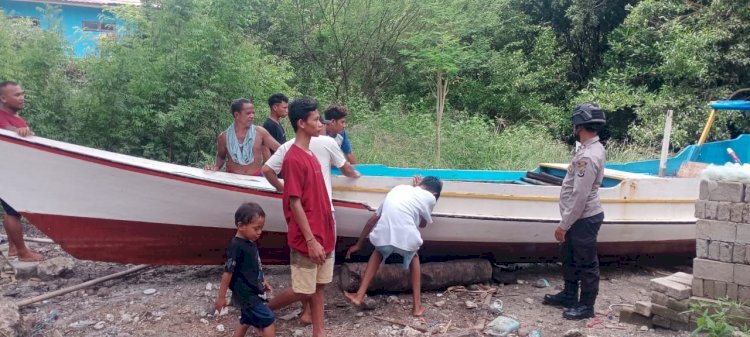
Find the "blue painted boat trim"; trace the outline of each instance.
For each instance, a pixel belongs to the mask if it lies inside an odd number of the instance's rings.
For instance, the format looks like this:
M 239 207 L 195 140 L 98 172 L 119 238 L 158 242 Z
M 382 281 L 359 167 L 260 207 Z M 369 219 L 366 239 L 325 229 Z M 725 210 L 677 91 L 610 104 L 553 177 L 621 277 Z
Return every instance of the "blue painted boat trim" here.
M 717 110 L 731 110 L 750 111 L 750 101 L 742 100 L 718 100 L 720 101 L 713 102 L 709 104 L 710 107 Z
M 458 170 L 442 169 L 399 168 L 376 164 L 356 165 L 356 169 L 364 176 L 379 176 L 408 178 L 416 175 L 427 176 L 435 176 L 441 179 L 449 180 L 527 184 L 519 180 L 527 175 L 525 171 Z M 706 143 L 700 148 L 695 145 L 691 145 L 685 148 L 676 155 L 668 158 L 666 172 L 667 176 L 674 176 L 682 164 L 688 161 L 695 161 L 709 164 L 722 165 L 731 160 L 726 149 L 731 147 L 743 163 L 750 161 L 750 134 L 738 136 L 736 139 Z M 659 159 L 653 159 L 628 163 L 616 163 L 608 164 L 604 167 L 627 172 L 654 175 L 658 175 Z M 566 171 L 550 168 L 537 168 L 532 171 L 548 173 L 560 177 L 564 177 Z M 621 180 L 610 178 L 605 178 L 602 187 L 610 187 L 618 185 Z M 341 174 L 339 170 L 334 170 L 334 174 Z

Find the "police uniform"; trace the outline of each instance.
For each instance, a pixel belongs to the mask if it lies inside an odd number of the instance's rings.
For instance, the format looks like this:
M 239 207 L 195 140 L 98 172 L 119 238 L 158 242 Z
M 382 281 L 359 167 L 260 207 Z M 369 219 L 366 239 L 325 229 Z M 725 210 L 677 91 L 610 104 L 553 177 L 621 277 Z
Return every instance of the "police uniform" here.
M 599 266 L 596 246 L 598 233 L 604 218 L 603 210 L 599 197 L 598 190 L 603 180 L 604 166 L 606 159 L 606 152 L 597 135 L 584 142 L 574 156 L 562 184 L 559 205 L 561 217 L 559 228 L 565 230 L 565 239 L 562 246 L 564 289 L 561 293 L 554 295 L 545 295 L 544 304 L 565 306 L 564 318 L 575 319 L 594 317 L 594 304 L 598 293 L 599 281 Z M 603 120 L 603 112 L 594 106 L 597 110 Z M 578 294 L 579 282 L 580 284 L 580 301 Z M 575 124 L 582 125 L 587 123 Z

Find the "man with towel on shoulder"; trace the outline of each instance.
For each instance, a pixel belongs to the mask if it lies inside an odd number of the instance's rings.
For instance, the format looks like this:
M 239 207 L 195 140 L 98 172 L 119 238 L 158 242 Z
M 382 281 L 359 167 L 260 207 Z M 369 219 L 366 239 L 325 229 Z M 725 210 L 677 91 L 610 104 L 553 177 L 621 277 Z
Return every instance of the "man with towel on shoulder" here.
M 217 139 L 217 153 L 214 165 L 207 165 L 204 169 L 218 171 L 226 164 L 226 171 L 230 173 L 258 176 L 262 175 L 261 170 L 263 159 L 264 147 L 275 152 L 280 145 L 270 134 L 267 130 L 260 126 L 252 125 L 255 114 L 255 109 L 252 100 L 242 98 L 234 100 L 231 104 L 231 112 L 235 120 L 228 129 L 220 134 Z

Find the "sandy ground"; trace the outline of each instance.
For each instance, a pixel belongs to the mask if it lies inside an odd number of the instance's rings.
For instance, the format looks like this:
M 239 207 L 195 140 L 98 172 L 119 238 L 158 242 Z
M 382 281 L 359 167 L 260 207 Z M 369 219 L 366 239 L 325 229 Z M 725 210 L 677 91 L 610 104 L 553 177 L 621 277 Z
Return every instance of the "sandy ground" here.
M 222 270 L 220 266 L 156 266 L 128 276 L 22 308 L 21 313 L 32 337 L 57 336 L 230 336 L 238 323 L 238 311 L 232 307 L 226 315 L 214 316 L 212 307 Z M 537 330 L 544 336 L 563 336 L 569 329 L 578 329 L 586 336 L 686 336 L 690 334 L 661 330 L 642 330 L 639 326 L 618 324 L 619 304 L 629 304 L 649 298 L 648 283 L 651 278 L 678 271 L 691 271 L 686 261 L 665 263 L 646 260 L 602 265 L 601 289 L 597 307 L 602 323 L 588 328 L 590 321 L 568 321 L 561 318 L 561 310 L 541 305 L 543 294 L 557 292 L 562 283 L 559 266 L 554 264 L 532 265 L 518 272 L 519 283 L 509 285 L 487 284 L 499 290 L 493 298 L 502 300 L 504 315 L 516 319 L 525 333 Z M 466 301 L 481 302 L 475 294 L 464 292 L 427 292 L 423 294 L 423 302 L 427 309 L 422 320 L 411 317 L 411 294 L 370 294 L 378 303 L 376 310 L 362 311 L 350 306 L 335 283 L 327 287 L 326 320 L 328 336 L 412 336 L 414 332 L 376 318 L 387 317 L 436 331 L 449 327 L 448 332 L 467 330 L 483 321 L 488 322 L 497 316 L 482 308 L 467 308 Z M 45 282 L 38 279 L 23 279 L 0 288 L 0 296 L 17 301 L 133 267 L 117 264 L 77 260 L 71 276 Z M 293 318 L 277 320 L 277 336 L 311 336 L 311 328 Z M 265 272 L 275 291 L 290 286 L 289 268 L 285 266 L 266 266 Z M 69 256 L 56 245 L 31 243 L 32 247 L 48 257 Z M 276 312 L 279 317 L 292 316 L 298 306 Z M 533 283 L 544 277 L 552 287 L 536 288 Z M 28 227 L 28 236 L 43 237 L 41 233 Z

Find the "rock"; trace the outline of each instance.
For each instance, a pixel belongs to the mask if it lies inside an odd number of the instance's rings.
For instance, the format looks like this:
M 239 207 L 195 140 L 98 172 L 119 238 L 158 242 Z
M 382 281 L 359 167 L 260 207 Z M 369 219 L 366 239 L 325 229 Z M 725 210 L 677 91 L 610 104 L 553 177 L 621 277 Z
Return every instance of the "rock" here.
M 467 285 L 467 290 L 473 291 L 480 290 L 479 286 L 476 284 L 472 284 L 468 286 Z
M 145 330 L 142 332 L 144 336 L 152 336 L 156 335 L 156 332 L 153 330 Z
M 364 313 L 362 312 L 358 312 L 354 315 L 357 317 L 363 317 L 364 315 Z
M 446 302 L 442 300 L 440 301 L 438 301 L 434 303 L 434 306 L 439 307 L 440 307 L 444 306 Z
M 567 331 L 563 334 L 563 337 L 586 337 L 580 330 L 576 329 L 572 329 Z
M 15 303 L 0 296 L 0 336 L 16 337 L 24 335 L 22 318 Z
M 110 295 L 110 291 L 109 289 L 105 287 L 101 287 L 96 291 L 96 295 L 100 297 L 106 297 Z
M 105 329 L 104 328 L 106 324 L 104 321 L 99 321 L 101 322 L 97 322 L 94 326 L 94 329 L 99 330 Z
M 524 301 L 525 303 L 530 304 L 534 304 L 534 300 L 531 298 L 525 298 Z
M 644 325 L 640 327 L 639 330 L 642 331 L 647 331 L 649 330 L 648 326 Z
M 417 337 L 421 336 L 421 333 L 418 331 L 412 328 L 407 326 L 401 332 L 401 336 L 406 337 Z
M 504 316 L 499 316 L 489 323 L 483 333 L 493 336 L 506 336 L 512 332 L 518 330 L 520 326 L 519 322 L 514 319 Z
M 478 307 L 476 303 L 472 301 L 468 300 L 465 303 L 466 308 L 469 309 L 474 309 Z
M 92 320 L 80 320 L 82 321 L 77 321 L 72 323 L 68 325 L 68 327 L 76 329 L 80 329 L 83 328 L 96 324 L 96 322 Z
M 224 332 L 225 330 L 225 328 L 223 324 L 220 324 L 216 326 L 216 330 L 219 332 Z
M 362 302 L 360 308 L 364 310 L 373 310 L 377 308 L 378 302 L 375 300 L 371 298 L 365 298 Z
M 278 318 L 282 320 L 287 321 L 291 320 L 297 317 L 303 311 L 300 309 L 296 309 L 291 312 L 286 314 L 286 315 L 279 316 Z
M 394 295 L 388 297 L 386 301 L 386 302 L 390 304 L 399 303 L 399 300 L 397 296 L 393 296 Z
M 150 288 L 143 290 L 143 294 L 146 295 L 151 295 L 156 293 L 157 292 L 156 289 Z
M 106 314 L 105 319 L 110 322 L 114 322 L 114 315 L 110 314 Z
M 543 278 L 542 279 L 538 279 L 538 280 L 534 282 L 533 286 L 537 288 L 545 288 L 550 287 L 550 285 L 549 281 Z
M 64 257 L 55 257 L 40 262 L 37 267 L 37 274 L 40 279 L 45 280 L 52 280 L 61 277 L 72 276 L 75 265 L 75 259 Z
M 521 279 L 517 280 L 517 283 L 521 285 L 525 284 L 526 282 L 523 280 L 519 280 Z
M 520 328 L 517 333 L 517 335 L 521 337 L 525 337 L 529 335 L 529 330 L 526 328 Z
M 129 314 L 125 313 L 121 315 L 121 322 L 124 323 L 131 323 L 133 320 L 132 316 Z
M 10 264 L 14 267 L 16 274 L 17 279 L 28 279 L 33 278 L 37 276 L 37 270 L 38 262 L 30 262 L 14 261 L 10 261 Z
M 212 285 L 210 282 L 206 284 L 205 288 L 207 291 L 211 291 L 212 289 Z
M 200 322 L 205 325 L 209 324 L 208 320 L 207 320 L 204 318 L 203 318 L 199 320 L 201 321 Z
M 304 335 L 304 330 L 300 329 L 295 329 L 293 333 L 293 337 L 303 337 Z

